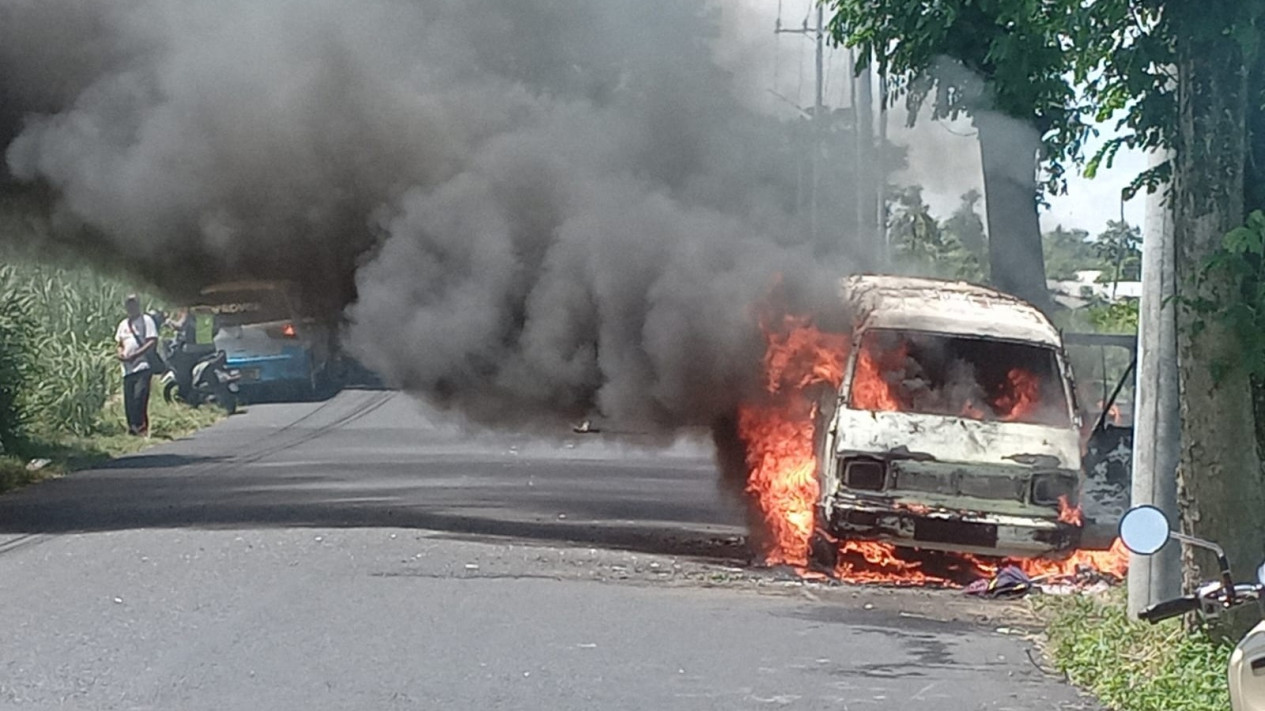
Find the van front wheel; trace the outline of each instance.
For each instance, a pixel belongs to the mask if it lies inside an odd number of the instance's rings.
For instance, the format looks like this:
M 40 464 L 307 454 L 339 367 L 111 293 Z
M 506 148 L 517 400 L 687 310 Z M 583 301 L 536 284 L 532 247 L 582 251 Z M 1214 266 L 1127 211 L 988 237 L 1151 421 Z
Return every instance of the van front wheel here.
M 811 569 L 833 576 L 838 563 L 839 554 L 837 542 L 819 529 L 815 529 L 809 541 L 809 564 Z

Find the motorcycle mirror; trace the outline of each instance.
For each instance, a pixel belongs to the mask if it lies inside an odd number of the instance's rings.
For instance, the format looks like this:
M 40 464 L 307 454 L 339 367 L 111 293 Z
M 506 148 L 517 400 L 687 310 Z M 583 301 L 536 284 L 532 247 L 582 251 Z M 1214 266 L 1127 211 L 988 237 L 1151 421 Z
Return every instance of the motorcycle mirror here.
M 1162 511 L 1154 506 L 1145 505 L 1130 509 L 1121 519 L 1119 526 L 1120 539 L 1128 550 L 1138 555 L 1153 555 L 1161 550 L 1171 537 L 1171 530 L 1168 520 Z

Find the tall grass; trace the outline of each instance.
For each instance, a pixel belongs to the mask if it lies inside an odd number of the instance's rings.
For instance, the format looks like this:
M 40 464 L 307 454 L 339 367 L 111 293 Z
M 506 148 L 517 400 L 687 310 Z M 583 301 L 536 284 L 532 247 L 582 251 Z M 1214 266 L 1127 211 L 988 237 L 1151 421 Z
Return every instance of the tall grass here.
M 0 267 L 0 455 L 11 453 L 19 448 L 25 437 L 27 425 L 23 400 L 24 386 L 34 376 L 34 345 L 38 328 L 31 316 L 34 298 L 32 294 L 12 285 L 13 267 Z
M 118 393 L 121 384 L 113 343 L 114 327 L 122 316 L 122 301 L 130 289 L 125 283 L 101 275 L 87 268 L 73 268 L 20 261 L 0 268 L 0 364 L 0 417 L 6 421 L 0 428 L 0 435 L 19 439 L 25 435 L 55 436 L 60 434 L 87 435 L 99 431 L 104 405 Z

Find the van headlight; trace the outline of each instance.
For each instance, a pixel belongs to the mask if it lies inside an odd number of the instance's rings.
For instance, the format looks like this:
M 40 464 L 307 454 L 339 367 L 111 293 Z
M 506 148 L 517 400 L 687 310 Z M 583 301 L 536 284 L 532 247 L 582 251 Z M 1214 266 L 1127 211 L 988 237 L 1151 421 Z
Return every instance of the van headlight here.
M 844 465 L 844 473 L 843 480 L 844 486 L 850 489 L 869 491 L 883 491 L 886 483 L 886 467 L 882 461 L 860 458 L 847 460 Z
M 1069 501 L 1073 500 L 1076 492 L 1077 482 L 1076 478 L 1066 474 L 1050 472 L 1035 474 L 1032 479 L 1030 500 L 1034 505 L 1049 506 L 1058 505 L 1060 498 L 1064 497 Z

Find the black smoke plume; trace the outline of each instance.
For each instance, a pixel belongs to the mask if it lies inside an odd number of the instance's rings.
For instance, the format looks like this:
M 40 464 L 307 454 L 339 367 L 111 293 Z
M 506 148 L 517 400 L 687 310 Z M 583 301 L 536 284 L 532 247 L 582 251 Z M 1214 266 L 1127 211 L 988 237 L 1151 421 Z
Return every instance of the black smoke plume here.
M 800 309 L 833 309 L 833 278 L 847 270 L 850 192 L 837 179 L 822 186 L 824 226 L 815 242 L 805 236 L 802 163 L 793 126 L 752 110 L 740 97 L 753 93 L 716 60 L 742 53 L 716 50 L 736 9 L 703 0 L 229 0 L 211 3 L 152 0 L 0 0 L 0 148 L 4 149 L 8 205 L 35 206 L 50 238 L 121 265 L 177 297 L 212 282 L 247 277 L 294 280 L 322 313 L 343 320 L 346 349 L 389 381 L 481 421 L 525 423 L 597 412 L 624 422 L 664 426 L 711 424 L 757 384 L 763 344 L 752 311 L 778 275 Z

